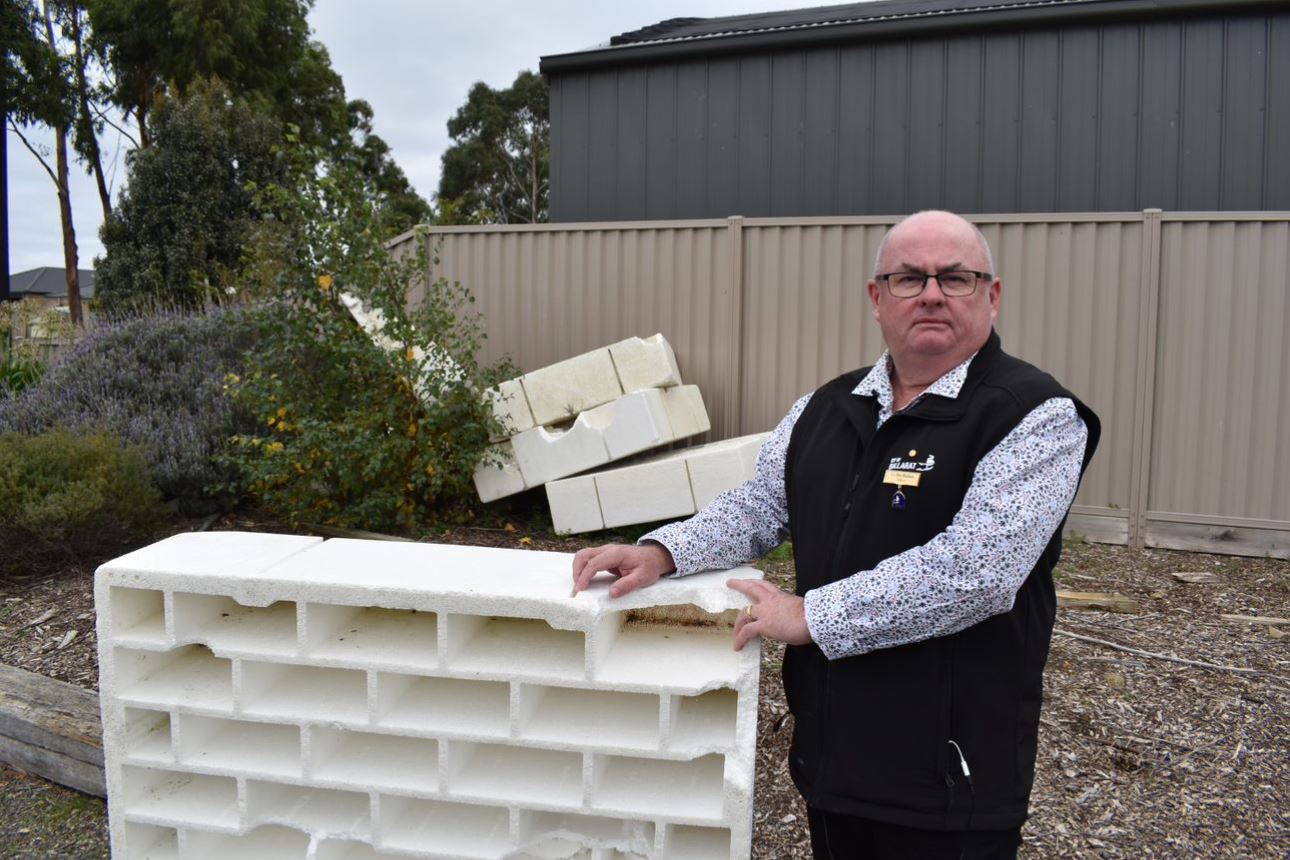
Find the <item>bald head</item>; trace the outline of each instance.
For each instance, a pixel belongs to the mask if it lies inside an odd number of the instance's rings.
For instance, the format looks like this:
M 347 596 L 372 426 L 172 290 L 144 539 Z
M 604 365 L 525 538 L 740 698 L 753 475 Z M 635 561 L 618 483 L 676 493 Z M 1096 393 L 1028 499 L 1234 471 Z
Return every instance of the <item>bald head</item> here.
M 995 273 L 992 254 L 985 237 L 976 226 L 957 214 L 942 210 L 924 210 L 908 216 L 896 223 L 884 236 L 880 243 L 874 262 L 874 276 L 898 268 L 899 261 L 886 260 L 886 255 L 894 237 L 927 231 L 952 234 L 959 233 L 976 243 L 982 256 L 979 265 L 984 265 L 983 271 Z

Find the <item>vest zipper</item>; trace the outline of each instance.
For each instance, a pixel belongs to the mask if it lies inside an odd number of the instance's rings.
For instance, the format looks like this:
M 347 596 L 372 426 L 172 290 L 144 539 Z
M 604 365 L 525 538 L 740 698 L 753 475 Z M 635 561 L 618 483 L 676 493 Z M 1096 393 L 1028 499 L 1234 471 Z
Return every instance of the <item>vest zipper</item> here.
M 842 519 L 845 523 L 851 509 L 855 491 L 861 478 L 861 474 L 858 470 L 854 475 L 847 492 L 845 504 L 842 509 Z

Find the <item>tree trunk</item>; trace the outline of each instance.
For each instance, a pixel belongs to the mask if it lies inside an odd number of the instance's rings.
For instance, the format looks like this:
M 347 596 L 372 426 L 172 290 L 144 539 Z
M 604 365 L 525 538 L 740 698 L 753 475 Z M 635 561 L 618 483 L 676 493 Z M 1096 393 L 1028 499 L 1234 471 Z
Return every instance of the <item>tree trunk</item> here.
M 55 182 L 58 194 L 63 237 L 64 259 L 68 291 L 68 303 L 72 323 L 79 327 L 83 326 L 78 273 L 78 256 L 70 195 L 68 147 L 67 142 L 68 130 L 66 122 L 60 121 L 53 125 L 56 144 L 56 173 Z M 48 4 L 44 8 L 44 23 L 47 37 L 51 48 L 57 44 Z
M 78 255 L 70 196 L 69 173 L 69 165 L 66 128 L 61 125 L 55 129 L 56 143 L 59 205 L 63 236 L 64 258 L 67 282 L 69 311 L 72 323 L 78 327 L 83 327 L 82 308 L 79 290 Z
M 111 201 L 102 166 L 101 154 L 92 117 L 89 99 L 89 86 L 86 74 L 86 62 L 83 50 L 81 7 L 73 3 L 69 11 L 72 29 L 76 82 L 77 110 L 76 115 L 77 135 L 85 144 L 84 157 L 89 161 L 92 173 L 96 181 L 105 221 L 111 215 Z

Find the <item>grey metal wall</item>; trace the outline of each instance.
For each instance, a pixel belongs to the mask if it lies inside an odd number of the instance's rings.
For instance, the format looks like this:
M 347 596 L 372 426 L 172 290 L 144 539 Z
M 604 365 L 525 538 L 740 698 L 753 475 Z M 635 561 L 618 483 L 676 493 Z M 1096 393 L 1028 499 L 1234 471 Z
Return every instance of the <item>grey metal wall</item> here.
M 1143 210 L 1290 210 L 1290 57 L 1290 11 L 881 42 L 554 75 L 550 79 L 552 120 L 551 219 L 562 222 L 744 216 L 863 215 L 937 208 L 984 213 Z
M 1290 338 L 1290 213 L 1166 213 L 1152 212 L 973 216 L 992 246 L 1004 287 L 998 330 L 1006 349 L 1048 370 L 1090 405 L 1104 421 L 1101 444 L 1076 500 L 1069 528 L 1106 542 L 1290 556 Z M 486 359 L 508 354 L 529 370 L 631 335 L 665 334 L 675 349 L 684 379 L 699 385 L 713 419 L 712 438 L 724 438 L 773 428 L 794 400 L 837 374 L 874 361 L 884 349 L 865 289 L 877 245 L 892 218 L 852 217 L 436 228 L 428 241 L 438 244 L 440 261 L 431 274 L 461 281 L 473 290 L 488 327 Z

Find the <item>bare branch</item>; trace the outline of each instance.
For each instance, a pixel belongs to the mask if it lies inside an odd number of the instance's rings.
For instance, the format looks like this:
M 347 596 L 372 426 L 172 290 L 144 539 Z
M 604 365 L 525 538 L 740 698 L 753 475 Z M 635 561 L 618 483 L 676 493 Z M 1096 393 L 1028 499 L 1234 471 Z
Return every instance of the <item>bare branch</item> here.
M 1105 640 L 1060 629 L 1054 629 L 1054 634 L 1118 650 L 1148 658 L 1172 662 L 1195 667 L 1242 674 L 1262 674 L 1261 670 L 1210 663 L 1182 658 L 1170 655 L 1140 650 Z
M 139 148 L 139 142 L 125 127 L 115 122 L 110 118 L 106 109 L 101 109 L 94 105 L 95 109 L 96 118 L 100 120 L 118 132 L 127 139 L 135 148 Z
M 16 134 L 23 144 L 33 155 L 44 169 L 54 183 L 56 187 L 59 187 L 59 182 L 53 170 L 46 161 L 45 158 L 25 136 L 15 122 L 10 117 L 9 122 L 9 128 Z

